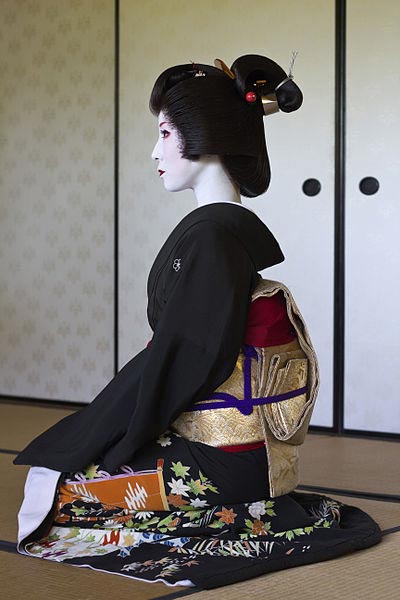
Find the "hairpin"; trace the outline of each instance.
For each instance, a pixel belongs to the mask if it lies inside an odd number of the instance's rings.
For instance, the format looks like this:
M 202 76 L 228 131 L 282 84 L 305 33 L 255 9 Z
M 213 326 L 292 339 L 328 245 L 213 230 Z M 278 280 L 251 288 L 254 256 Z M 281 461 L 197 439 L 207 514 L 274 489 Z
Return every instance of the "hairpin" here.
M 263 79 L 261 80 L 256 80 L 253 85 L 260 90 L 260 96 L 263 108 L 264 114 L 266 116 L 279 112 L 279 107 L 275 93 L 263 94 L 262 89 L 266 84 L 267 80 Z M 254 91 L 247 92 L 245 97 L 247 102 L 252 103 L 256 101 L 258 96 Z
M 220 59 L 216 58 L 215 60 L 214 58 L 214 64 L 216 67 L 224 72 L 233 80 L 235 79 L 235 75 L 234 74 L 228 66 Z
M 197 71 L 194 76 L 195 77 L 201 77 L 206 76 L 206 72 L 200 69 L 199 69 L 193 61 L 191 61 L 193 71 Z
M 289 79 L 293 79 L 293 69 L 296 58 L 298 54 L 298 51 L 292 51 L 292 52 L 289 69 L 288 77 Z

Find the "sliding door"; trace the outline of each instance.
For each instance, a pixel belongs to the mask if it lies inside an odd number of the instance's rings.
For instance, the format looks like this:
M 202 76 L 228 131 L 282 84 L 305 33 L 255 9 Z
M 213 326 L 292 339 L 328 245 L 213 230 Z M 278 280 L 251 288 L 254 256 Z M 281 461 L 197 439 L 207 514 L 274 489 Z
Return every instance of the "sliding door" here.
M 2 0 L 0 26 L 0 372 L 0 392 L 1 396 L 89 402 L 113 376 L 114 372 L 114 86 L 114 5 L 112 1 L 86 2 L 43 0 L 36 2 L 21 2 Z
M 395 0 L 386 0 L 378 4 L 370 0 L 352 0 L 348 2 L 347 61 L 347 129 L 346 247 L 345 378 L 345 429 L 396 433 L 400 433 L 400 331 L 399 308 L 400 284 L 400 209 L 399 197 L 400 175 L 400 115 L 399 111 L 400 81 L 398 74 L 398 53 L 400 34 L 400 4 Z

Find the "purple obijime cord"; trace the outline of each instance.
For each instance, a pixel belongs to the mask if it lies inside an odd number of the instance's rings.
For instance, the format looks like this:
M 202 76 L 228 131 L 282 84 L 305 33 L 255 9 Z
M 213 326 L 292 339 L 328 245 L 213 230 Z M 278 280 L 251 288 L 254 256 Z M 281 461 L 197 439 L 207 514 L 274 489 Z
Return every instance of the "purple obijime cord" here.
M 215 400 L 215 402 L 198 402 L 185 412 L 208 410 L 219 408 L 236 408 L 244 415 L 248 415 L 252 414 L 254 406 L 263 405 L 286 400 L 298 396 L 307 392 L 307 386 L 290 391 L 282 394 L 271 396 L 256 398 L 252 398 L 251 387 L 251 358 L 258 360 L 258 356 L 254 347 L 244 343 L 243 348 L 245 357 L 244 366 L 244 399 L 241 400 L 230 394 L 222 392 L 215 392 L 209 396 L 209 400 Z

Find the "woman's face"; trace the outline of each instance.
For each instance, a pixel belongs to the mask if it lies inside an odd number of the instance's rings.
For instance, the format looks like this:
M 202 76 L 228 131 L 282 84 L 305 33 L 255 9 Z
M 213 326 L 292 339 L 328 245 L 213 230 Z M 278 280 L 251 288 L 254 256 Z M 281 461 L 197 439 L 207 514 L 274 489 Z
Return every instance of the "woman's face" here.
M 174 192 L 195 188 L 204 166 L 202 161 L 192 161 L 182 157 L 181 148 L 181 144 L 178 132 L 168 120 L 167 116 L 161 111 L 158 118 L 159 137 L 151 155 L 154 160 L 158 161 L 158 171 L 160 176 L 163 180 L 165 189 Z

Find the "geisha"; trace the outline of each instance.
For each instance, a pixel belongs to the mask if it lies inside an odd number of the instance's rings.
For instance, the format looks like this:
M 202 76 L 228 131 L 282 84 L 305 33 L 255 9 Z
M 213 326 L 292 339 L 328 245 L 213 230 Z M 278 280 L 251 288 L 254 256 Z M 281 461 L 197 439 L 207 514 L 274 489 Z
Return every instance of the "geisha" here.
M 297 448 L 304 440 L 317 394 L 319 378 L 317 360 L 304 320 L 289 289 L 281 283 L 263 279 L 258 272 L 285 260 L 275 236 L 253 211 L 241 204 L 241 196 L 255 197 L 267 191 L 271 175 L 262 120 L 277 112 L 292 112 L 301 106 L 302 94 L 292 77 L 268 57 L 248 55 L 238 58 L 229 68 L 218 58 L 214 66 L 193 63 L 171 67 L 158 76 L 151 94 L 150 109 L 158 118 L 158 138 L 151 156 L 167 191 L 193 190 L 198 206 L 178 223 L 157 255 L 148 278 L 148 320 L 154 334 L 148 346 L 131 359 L 90 404 L 38 436 L 18 456 L 14 463 L 32 465 L 27 479 L 24 501 L 19 514 L 19 551 L 29 555 L 96 569 L 144 580 L 212 588 L 292 566 L 324 560 L 378 543 L 382 532 L 366 513 L 322 495 L 294 492 L 298 483 Z

